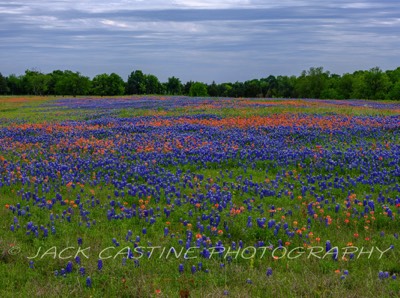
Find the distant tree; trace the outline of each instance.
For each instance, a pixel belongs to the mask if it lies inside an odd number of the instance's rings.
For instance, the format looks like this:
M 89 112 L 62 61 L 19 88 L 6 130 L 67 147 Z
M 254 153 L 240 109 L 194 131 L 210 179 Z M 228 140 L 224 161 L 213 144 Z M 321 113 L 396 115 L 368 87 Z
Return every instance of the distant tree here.
M 352 74 L 349 74 L 347 73 L 340 77 L 340 78 L 338 82 L 337 89 L 339 96 L 339 98 L 346 99 L 347 99 L 351 98 L 353 91 L 353 87 L 354 79 Z
M 343 75 L 331 74 L 322 67 L 312 67 L 308 70 L 302 72 L 300 76 L 276 76 L 271 75 L 265 78 L 248 80 L 244 82 L 226 83 L 217 84 L 213 81 L 210 85 L 191 81 L 182 84 L 179 78 L 170 77 L 167 82 L 161 83 L 155 75 L 145 74 L 140 70 L 135 70 L 130 74 L 126 84 L 120 76 L 114 73 L 110 74 L 101 74 L 94 76 L 93 81 L 77 72 L 56 70 L 50 73 L 45 74 L 35 69 L 26 70 L 22 76 L 11 75 L 5 78 L 0 72 L 0 94 L 63 95 L 83 95 L 92 94 L 106 96 L 128 94 L 162 94 L 177 95 L 238 97 L 266 97 L 340 99 L 399 99 L 400 81 L 400 67 L 383 72 L 379 67 L 347 73 Z
M 324 72 L 323 67 L 312 67 L 307 71 L 303 71 L 301 75 L 296 82 L 296 92 L 300 97 L 311 98 L 320 98 L 321 94 L 324 89 L 329 77 L 329 72 Z
M 390 80 L 392 84 L 397 84 L 395 83 L 400 82 L 400 67 L 399 67 L 394 70 L 388 70 L 387 69 L 386 74 Z
M 340 96 L 340 95 L 337 90 L 337 89 L 330 87 L 326 87 L 321 93 L 320 98 L 323 99 L 341 99 Z
M 295 87 L 297 78 L 294 76 L 289 77 L 287 76 L 277 76 L 275 81 L 273 83 L 274 88 L 271 89 L 273 97 L 288 98 L 298 97 L 297 96 L 295 92 Z
M 265 97 L 274 97 L 275 94 L 276 96 L 277 88 L 277 79 L 272 75 L 271 75 L 266 78 L 262 78 L 261 81 L 265 82 L 266 84 L 264 88 L 263 89 L 263 93 Z
M 74 72 L 67 70 L 63 72 L 63 74 L 57 81 L 55 87 L 55 94 L 66 96 L 64 95 L 71 95 L 73 96 L 90 94 L 91 90 L 91 82 L 89 78 L 85 76 L 83 76 L 78 72 Z
M 338 90 L 339 89 L 338 87 L 340 80 L 340 76 L 336 74 L 331 74 L 328 79 L 323 90 L 322 91 L 320 97 L 322 99 L 342 99 L 342 98 Z
M 0 72 L 0 94 L 6 94 L 10 91 L 9 90 L 7 83 L 6 77 L 4 77 Z
M 92 94 L 103 96 L 108 96 L 123 95 L 125 90 L 125 84 L 122 78 L 118 75 L 114 73 L 113 73 L 109 75 L 105 73 L 104 74 L 100 74 L 95 76 L 92 81 Z
M 356 99 L 366 99 L 368 98 L 368 94 L 367 90 L 368 86 L 366 86 L 365 73 L 365 71 L 357 71 L 352 74 L 352 90 L 349 98 Z
M 229 96 L 232 97 L 243 97 L 245 96 L 245 92 L 244 83 L 242 82 L 236 82 L 231 85 L 233 87 L 230 89 Z
M 183 94 L 185 95 L 189 95 L 191 86 L 195 83 L 193 81 L 189 81 L 185 83 L 183 87 Z
M 215 97 L 219 96 L 219 90 L 218 86 L 215 82 L 214 80 L 212 83 L 212 84 L 207 86 L 208 90 L 208 94 L 213 97 Z
M 11 74 L 6 78 L 7 82 L 8 90 L 9 90 L 9 94 L 14 95 L 19 95 L 24 94 L 23 81 L 22 83 L 23 78 L 21 76 L 17 77 L 15 74 Z
M 24 88 L 27 93 L 27 94 L 36 95 L 43 95 L 47 94 L 48 90 L 48 83 L 50 80 L 50 76 L 42 73 L 39 71 L 34 69 L 32 70 L 26 70 L 23 79 L 23 84 L 25 88 Z
M 388 96 L 388 91 L 391 85 L 390 80 L 386 73 L 382 72 L 382 71 L 379 67 L 375 67 L 364 73 L 364 77 L 366 89 L 366 98 L 375 100 L 380 99 L 386 99 Z
M 252 98 L 256 97 L 260 97 L 260 93 L 262 97 L 262 91 L 261 89 L 259 80 L 255 79 L 254 79 L 252 80 L 251 80 L 244 82 L 244 96 L 247 97 L 252 97 Z
M 109 95 L 108 92 L 109 92 L 108 87 L 109 89 L 109 75 L 105 73 L 104 74 L 100 74 L 95 76 L 92 80 L 91 94 L 103 96 L 105 95 Z
M 124 81 L 119 75 L 115 73 L 111 73 L 109 76 L 110 87 L 109 85 L 110 96 L 111 95 L 123 95 L 125 92 L 125 85 L 126 85 Z
M 260 79 L 259 82 L 260 94 L 256 97 L 266 97 L 266 96 L 268 89 L 268 82 L 264 81 L 266 80 Z
M 167 94 L 172 95 L 178 95 L 182 94 L 182 84 L 179 78 L 173 76 L 168 78 L 168 82 L 166 84 L 166 90 Z
M 394 100 L 400 100 L 400 67 L 399 67 L 394 70 L 388 70 L 387 69 L 386 74 L 390 80 L 391 84 L 391 85 L 388 92 L 388 98 Z
M 199 82 L 196 82 L 192 84 L 189 91 L 189 96 L 198 97 L 204 96 L 208 96 L 207 89 L 207 85 L 203 83 Z
M 145 76 L 141 70 L 132 71 L 128 78 L 126 88 L 126 94 L 144 94 L 146 91 L 146 80 Z
M 400 80 L 394 84 L 391 89 L 388 95 L 389 99 L 394 100 L 400 100 Z
M 232 89 L 232 87 L 231 83 L 225 83 L 218 85 L 219 95 L 219 96 L 228 97 L 229 97 Z
M 162 88 L 162 86 L 158 79 L 155 75 L 149 74 L 144 76 L 145 78 L 145 87 L 146 85 L 145 93 L 148 94 L 161 94 Z
M 53 95 L 57 95 L 56 88 L 57 82 L 62 79 L 63 75 L 64 77 L 64 72 L 61 70 L 56 70 L 49 74 L 50 77 L 48 83 L 48 93 Z

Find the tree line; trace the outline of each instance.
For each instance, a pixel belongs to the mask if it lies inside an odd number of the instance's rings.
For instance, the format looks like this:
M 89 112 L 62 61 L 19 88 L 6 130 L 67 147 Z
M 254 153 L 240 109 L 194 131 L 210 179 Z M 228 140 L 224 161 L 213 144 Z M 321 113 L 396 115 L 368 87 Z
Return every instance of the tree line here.
M 313 67 L 302 72 L 300 76 L 276 76 L 270 75 L 264 78 L 232 83 L 230 82 L 218 84 L 214 82 L 210 84 L 190 81 L 182 83 L 180 79 L 173 76 L 168 78 L 167 82 L 161 83 L 155 75 L 145 74 L 140 70 L 132 71 L 126 82 L 116 73 L 96 75 L 93 79 L 83 75 L 79 72 L 57 70 L 46 74 L 34 69 L 26 70 L 24 74 L 19 76 L 14 75 L 4 76 L 0 73 L 0 95 L 41 95 L 70 96 L 87 95 L 110 96 L 139 94 L 206 96 L 223 97 L 296 98 L 345 99 L 369 99 L 376 100 L 387 99 L 396 100 L 400 99 L 400 67 L 394 70 L 382 71 L 378 66 L 367 70 L 361 70 L 341 75 L 333 74 L 328 71 L 324 71 L 323 67 Z

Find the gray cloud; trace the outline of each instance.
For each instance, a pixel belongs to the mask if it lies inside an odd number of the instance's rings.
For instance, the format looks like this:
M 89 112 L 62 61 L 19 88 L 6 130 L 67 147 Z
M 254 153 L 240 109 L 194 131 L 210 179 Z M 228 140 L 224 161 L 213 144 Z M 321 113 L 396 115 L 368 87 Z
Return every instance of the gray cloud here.
M 341 74 L 347 72 L 379 66 L 386 70 L 400 66 L 400 57 L 397 51 L 400 46 L 400 9 L 396 1 L 385 0 L 378 3 L 371 1 L 297 1 L 291 0 L 277 1 L 199 1 L 195 0 L 157 1 L 60 1 L 0 1 L 0 72 L 6 75 L 13 73 L 21 74 L 28 68 L 35 67 L 47 72 L 57 69 L 77 70 L 90 76 L 105 72 L 116 72 L 126 79 L 131 71 L 138 69 L 154 74 L 164 81 L 170 76 L 179 76 L 183 81 L 196 80 L 207 82 L 240 81 L 267 76 L 271 74 L 297 75 L 304 69 L 314 66 L 323 66 L 328 70 Z

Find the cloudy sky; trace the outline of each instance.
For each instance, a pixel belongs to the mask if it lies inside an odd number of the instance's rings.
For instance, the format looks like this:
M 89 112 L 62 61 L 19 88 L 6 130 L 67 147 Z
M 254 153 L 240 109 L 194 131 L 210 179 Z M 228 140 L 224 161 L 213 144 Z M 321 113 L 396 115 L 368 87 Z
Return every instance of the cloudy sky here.
M 220 0 L 216 1 L 174 0 L 40 0 L 0 1 L 0 72 L 4 75 L 23 74 L 26 69 L 34 68 L 44 72 L 50 72 L 56 69 L 78 71 L 92 78 L 95 74 L 116 72 L 126 80 L 131 71 L 139 69 L 148 74 L 154 74 L 163 82 L 173 75 L 185 82 L 190 80 L 208 82 L 232 82 L 265 77 L 269 75 L 297 75 L 313 66 L 323 66 L 325 70 L 340 74 L 378 66 L 385 70 L 400 67 L 400 6 L 398 0 L 361 1 L 334 0 Z

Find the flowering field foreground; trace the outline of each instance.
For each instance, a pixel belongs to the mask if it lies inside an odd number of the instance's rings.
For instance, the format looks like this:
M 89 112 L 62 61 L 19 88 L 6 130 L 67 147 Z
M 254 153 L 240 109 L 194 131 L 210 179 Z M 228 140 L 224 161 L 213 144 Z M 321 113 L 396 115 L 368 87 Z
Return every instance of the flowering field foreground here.
M 387 297 L 400 295 L 399 233 L 400 229 L 400 104 L 395 102 L 197 98 L 152 96 L 124 98 L 0 98 L 0 219 L 0 296 L 84 297 L 217 297 L 225 295 L 235 297 L 314 297 Z

